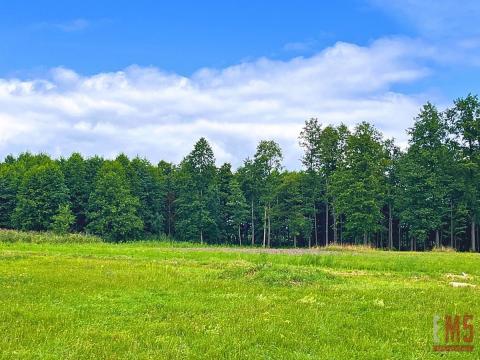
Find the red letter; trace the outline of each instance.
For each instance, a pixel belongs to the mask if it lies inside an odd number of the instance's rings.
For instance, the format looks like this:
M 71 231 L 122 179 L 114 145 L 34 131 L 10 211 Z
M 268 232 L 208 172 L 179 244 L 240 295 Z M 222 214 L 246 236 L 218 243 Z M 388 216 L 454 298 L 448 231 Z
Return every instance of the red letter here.
M 459 316 L 455 315 L 453 323 L 452 322 L 452 316 L 450 315 L 446 315 L 445 318 L 445 342 L 448 343 L 451 338 L 451 342 L 460 342 L 460 338 Z
M 472 323 L 469 323 L 469 321 L 473 320 L 473 315 L 464 315 L 463 320 L 463 329 L 468 331 L 469 336 L 464 335 L 463 339 L 465 343 L 470 343 L 473 341 L 474 335 L 474 328 Z

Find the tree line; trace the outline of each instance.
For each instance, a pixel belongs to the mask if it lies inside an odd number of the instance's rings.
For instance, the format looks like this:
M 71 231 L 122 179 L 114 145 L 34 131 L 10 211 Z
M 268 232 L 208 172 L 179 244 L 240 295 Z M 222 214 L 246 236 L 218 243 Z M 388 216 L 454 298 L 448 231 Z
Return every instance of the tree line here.
M 477 96 L 469 95 L 454 101 L 452 107 L 440 112 L 432 103 L 424 104 L 409 131 L 409 147 L 403 150 L 369 123 L 363 122 L 350 129 L 344 125 L 323 125 L 315 118 L 307 120 L 299 136 L 299 142 L 304 151 L 301 171 L 288 171 L 282 167 L 282 150 L 276 142 L 271 140 L 260 141 L 254 155 L 234 171 L 228 162 L 216 168 L 213 150 L 205 138 L 200 139 L 189 154 L 178 164 L 161 161 L 156 165 L 140 157 L 130 159 L 122 154 L 112 161 L 96 156 L 84 159 L 78 152 L 67 158 L 53 159 L 45 154 L 24 153 L 17 156 L 8 155 L 0 165 L 0 227 L 23 230 L 93 233 L 111 241 L 119 241 L 150 238 L 166 235 L 174 239 L 212 243 L 271 246 L 320 246 L 332 244 L 365 244 L 378 247 L 402 250 L 421 250 L 447 246 L 461 250 L 478 251 L 480 201 L 480 102 Z

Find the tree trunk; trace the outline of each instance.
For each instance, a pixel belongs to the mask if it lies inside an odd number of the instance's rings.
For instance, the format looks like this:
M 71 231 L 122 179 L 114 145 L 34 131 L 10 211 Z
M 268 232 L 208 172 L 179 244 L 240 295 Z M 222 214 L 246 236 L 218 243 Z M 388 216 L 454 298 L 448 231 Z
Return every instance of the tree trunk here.
M 263 246 L 265 249 L 266 243 L 266 239 L 267 223 L 266 225 L 267 219 L 267 210 L 265 205 L 264 207 L 264 219 L 263 236 Z
M 334 236 L 333 240 L 334 244 L 336 244 L 338 240 L 337 226 L 337 222 L 335 208 L 332 204 L 332 210 L 333 222 L 334 232 Z
M 392 207 L 390 203 L 389 205 L 389 249 L 392 250 L 393 248 L 393 222 L 392 211 Z
M 170 238 L 171 234 L 171 202 L 169 198 L 168 200 L 168 235 Z
M 366 244 L 367 246 L 368 242 L 367 232 L 364 232 L 364 238 L 363 241 L 365 246 Z
M 251 203 L 251 218 L 252 230 L 251 245 L 254 246 L 255 234 L 254 217 L 253 199 L 253 197 L 252 196 Z
M 398 229 L 398 249 L 400 252 L 401 248 L 401 224 L 399 220 Z
M 315 244 L 316 248 L 318 245 L 318 240 L 317 225 L 316 210 L 315 201 L 313 205 L 314 226 Z M 311 247 L 311 243 L 309 241 L 309 247 Z
M 453 249 L 454 245 L 454 232 L 453 215 L 453 202 L 451 202 L 450 213 L 450 245 Z
M 270 208 L 269 206 L 268 217 L 268 246 L 270 249 L 271 245 L 271 221 Z
M 414 241 L 413 237 L 410 238 L 411 246 L 411 251 L 415 250 L 414 249 Z
M 476 222 L 475 215 L 472 216 L 471 234 L 471 249 L 474 253 L 476 250 L 476 241 L 475 237 L 476 235 L 475 231 L 476 229 Z
M 340 243 L 343 244 L 343 221 L 340 215 L 339 229 L 340 233 Z
M 200 232 L 200 236 L 201 244 L 203 244 L 203 231 L 201 228 Z
M 477 225 L 476 239 L 480 238 L 479 237 L 479 231 L 480 231 L 478 226 Z
M 296 233 L 294 236 L 294 246 L 296 249 L 297 245 L 296 238 Z
M 328 234 L 329 228 L 329 223 L 328 212 L 329 210 L 328 201 L 326 201 L 325 206 L 325 241 L 325 245 L 328 246 L 329 242 Z
M 241 230 L 241 225 L 238 225 L 238 231 L 239 241 L 239 245 L 242 246 Z
M 439 230 L 437 229 L 435 232 L 435 244 L 438 249 L 440 246 Z

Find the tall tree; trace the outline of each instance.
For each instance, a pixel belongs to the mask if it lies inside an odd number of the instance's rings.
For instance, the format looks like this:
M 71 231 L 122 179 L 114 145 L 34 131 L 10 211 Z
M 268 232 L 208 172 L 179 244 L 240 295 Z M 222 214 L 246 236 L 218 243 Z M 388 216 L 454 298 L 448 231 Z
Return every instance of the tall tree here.
M 89 195 L 86 168 L 86 164 L 80 153 L 74 153 L 66 160 L 62 161 L 61 166 L 65 179 L 66 186 L 69 190 L 69 197 L 71 205 L 71 210 L 75 218 L 75 221 L 72 228 L 76 231 L 83 231 L 86 225 L 86 213 Z
M 164 185 L 163 188 L 163 198 L 161 202 L 163 205 L 164 231 L 169 237 L 173 236 L 175 233 L 174 229 L 175 219 L 175 207 L 174 207 L 176 196 L 176 167 L 174 164 L 166 162 L 162 160 L 158 165 L 158 169 L 159 175 Z
M 49 161 L 44 164 L 35 166 L 26 173 L 19 188 L 16 207 L 12 216 L 12 221 L 17 229 L 28 230 L 46 230 L 50 229 L 54 216 L 57 212 L 60 206 L 68 204 L 68 190 L 65 184 L 64 177 L 58 165 L 54 161 Z
M 13 228 L 12 215 L 15 209 L 17 201 L 17 194 L 20 183 L 20 177 L 18 173 L 16 165 L 13 163 L 5 163 L 0 165 L 0 228 Z
M 297 247 L 299 237 L 310 240 L 310 236 L 312 229 L 312 224 L 309 217 L 310 213 L 310 204 L 308 194 L 304 191 L 304 187 L 306 178 L 306 174 L 302 172 L 287 172 L 281 175 L 281 181 L 277 189 L 277 193 L 278 201 L 274 208 L 274 211 L 281 222 L 287 230 L 287 239 L 289 242 L 293 240 L 293 246 Z
M 278 179 L 278 175 L 282 165 L 281 164 L 283 157 L 280 146 L 274 141 L 270 140 L 263 140 L 258 144 L 254 159 L 254 168 L 258 176 L 259 184 L 261 191 L 260 200 L 261 200 L 264 212 L 263 217 L 263 246 L 270 246 L 271 240 L 271 210 L 274 192 Z
M 317 118 L 312 118 L 307 120 L 300 134 L 300 145 L 304 150 L 304 154 L 302 158 L 302 163 L 306 171 L 306 187 L 310 201 L 310 205 L 312 209 L 312 217 L 315 246 L 318 246 L 318 229 L 317 222 L 318 204 L 322 190 L 321 183 L 319 147 L 321 139 L 322 127 Z M 311 245 L 311 240 L 309 240 L 309 248 Z M 327 227 L 327 236 L 328 234 L 328 225 Z
M 470 94 L 467 97 L 458 99 L 454 103 L 454 107 L 446 112 L 459 145 L 463 153 L 461 163 L 461 169 L 464 179 L 464 194 L 471 221 L 470 232 L 470 239 L 471 241 L 470 248 L 473 252 L 477 250 L 476 232 L 477 220 L 480 215 L 480 102 L 477 96 Z
M 329 242 L 329 215 L 330 211 L 329 207 L 329 203 L 333 204 L 331 211 L 333 220 L 333 241 L 337 243 L 337 219 L 338 215 L 335 206 L 335 194 L 330 189 L 333 175 L 344 159 L 346 148 L 346 141 L 349 135 L 348 128 L 342 124 L 337 127 L 331 126 L 325 127 L 320 134 L 318 142 L 317 157 L 317 164 L 319 171 L 324 183 L 325 221 L 325 242 L 327 246 Z
M 205 138 L 201 138 L 195 145 L 191 153 L 185 157 L 181 164 L 177 179 L 178 181 L 178 196 L 175 202 L 178 218 L 177 216 L 176 228 L 181 238 L 188 239 L 198 238 L 202 244 L 204 241 L 213 242 L 217 240 L 218 230 L 216 221 L 218 214 L 218 191 L 216 183 L 216 173 L 215 160 L 212 148 Z
M 238 182 L 235 178 L 232 178 L 229 185 L 230 189 L 229 190 L 228 198 L 225 209 L 228 213 L 228 221 L 231 222 L 232 227 L 237 228 L 237 238 L 240 245 L 242 245 L 242 233 L 241 228 L 243 223 L 244 224 L 248 221 L 249 215 L 249 207 Z
M 257 170 L 255 164 L 251 159 L 247 158 L 244 162 L 243 166 L 238 169 L 236 176 L 237 177 L 243 192 L 249 204 L 250 208 L 250 223 L 251 245 L 254 246 L 255 244 L 256 230 L 259 228 L 256 226 L 257 218 L 257 212 L 259 201 L 260 195 L 260 189 L 258 185 L 260 181 L 259 177 L 257 175 Z
M 398 175 L 398 164 L 402 154 L 399 147 L 395 145 L 393 139 L 385 140 L 386 160 L 386 168 L 385 198 L 388 214 L 388 247 L 391 251 L 394 247 L 393 241 L 394 237 L 394 225 L 393 227 L 394 213 L 396 212 L 395 205 L 396 194 L 398 193 L 399 180 Z
M 135 157 L 128 165 L 128 171 L 132 194 L 139 199 L 140 205 L 138 210 L 138 214 L 144 225 L 144 231 L 150 235 L 158 235 L 162 233 L 164 228 L 164 221 L 162 203 L 164 196 L 164 183 L 158 168 L 152 166 L 148 160 Z
M 232 214 L 229 210 L 228 204 L 231 193 L 231 184 L 233 177 L 230 163 L 225 163 L 217 170 L 217 183 L 219 204 L 218 215 L 220 217 L 216 220 L 218 224 L 218 235 L 220 240 L 225 241 L 229 241 L 236 236 L 236 224 L 233 223 Z
M 356 239 L 363 236 L 363 243 L 369 243 L 369 236 L 381 229 L 382 212 L 385 168 L 385 151 L 381 134 L 370 124 L 363 122 L 356 127 L 354 132 L 346 139 L 345 158 L 341 165 L 333 174 L 331 179 L 330 190 L 334 205 L 337 210 L 345 215 L 346 221 L 345 227 L 348 233 Z
M 89 199 L 87 217 L 88 224 L 86 229 L 91 233 L 99 235 L 115 242 L 133 239 L 136 239 L 142 236 L 143 223 L 138 214 L 138 210 L 140 203 L 138 198 L 132 195 L 128 181 L 123 166 L 117 161 L 105 162 L 100 170 L 95 183 L 95 188 Z
M 452 154 L 448 145 L 448 129 L 438 110 L 428 102 L 422 109 L 409 133 L 410 137 L 409 141 L 410 147 L 399 165 L 400 184 L 402 192 L 400 200 L 402 222 L 408 223 L 410 227 L 412 236 L 412 243 L 411 248 L 416 248 L 417 244 L 425 246 L 430 233 L 434 231 L 436 245 L 439 246 L 439 235 L 443 220 L 449 209 L 449 199 L 448 192 L 450 179 L 447 169 L 452 165 Z

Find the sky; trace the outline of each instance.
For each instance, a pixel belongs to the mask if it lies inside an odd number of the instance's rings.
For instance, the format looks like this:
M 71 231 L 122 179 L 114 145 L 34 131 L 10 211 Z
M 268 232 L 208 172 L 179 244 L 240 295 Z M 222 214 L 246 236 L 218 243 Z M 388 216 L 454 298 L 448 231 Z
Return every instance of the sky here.
M 178 162 L 190 151 L 198 138 L 206 137 L 214 149 L 218 165 L 228 161 L 236 167 L 255 152 L 256 144 L 262 139 L 272 139 L 282 144 L 285 168 L 300 169 L 301 150 L 298 144 L 298 135 L 306 118 L 317 117 L 324 125 L 344 123 L 353 128 L 357 122 L 368 121 L 404 148 L 407 144 L 406 129 L 411 126 L 423 103 L 430 100 L 441 109 L 450 106 L 454 99 L 480 91 L 480 2 L 474 0 L 454 1 L 414 0 L 280 1 L 260 0 L 200 1 L 65 1 L 0 1 L 0 157 L 25 151 L 46 152 L 58 158 L 77 151 L 87 156 L 98 154 L 111 159 L 122 152 L 128 155 L 145 157 L 153 162 L 164 160 Z

